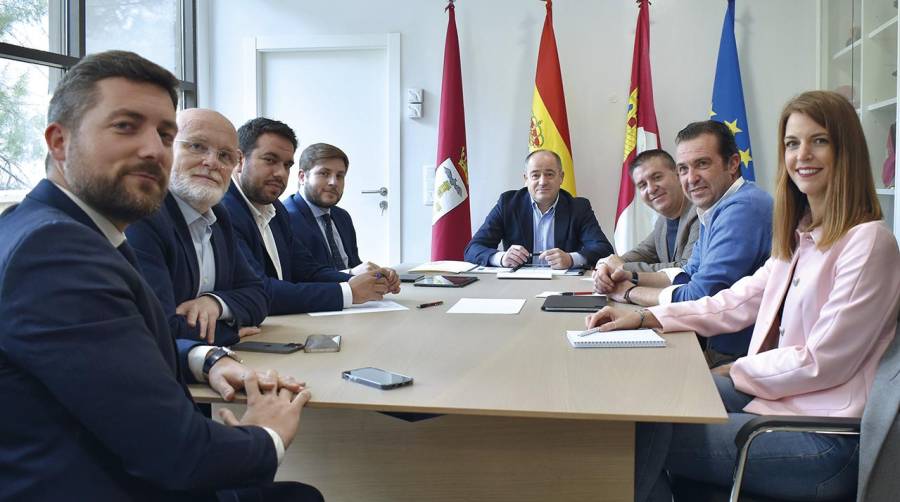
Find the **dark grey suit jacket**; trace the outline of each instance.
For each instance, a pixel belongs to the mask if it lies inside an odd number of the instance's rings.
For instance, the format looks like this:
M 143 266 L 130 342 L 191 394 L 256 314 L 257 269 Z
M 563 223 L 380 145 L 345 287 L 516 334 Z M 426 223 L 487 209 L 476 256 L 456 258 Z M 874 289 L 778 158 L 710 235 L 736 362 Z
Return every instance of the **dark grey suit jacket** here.
M 666 240 L 666 218 L 662 217 L 658 218 L 651 234 L 634 248 L 622 255 L 621 259 L 625 262 L 624 269 L 629 271 L 644 272 L 651 272 L 674 267 L 683 267 L 690 258 L 695 241 L 699 238 L 700 224 L 695 207 L 689 203 L 681 215 L 676 236 L 675 254 L 670 257 Z
M 896 335 L 881 360 L 871 389 L 862 420 L 860 443 L 858 502 L 875 502 L 895 500 L 900 490 L 900 479 L 897 475 L 897 466 L 900 461 L 900 420 L 897 415 L 900 408 L 900 342 Z M 900 321 L 896 332 L 900 335 Z

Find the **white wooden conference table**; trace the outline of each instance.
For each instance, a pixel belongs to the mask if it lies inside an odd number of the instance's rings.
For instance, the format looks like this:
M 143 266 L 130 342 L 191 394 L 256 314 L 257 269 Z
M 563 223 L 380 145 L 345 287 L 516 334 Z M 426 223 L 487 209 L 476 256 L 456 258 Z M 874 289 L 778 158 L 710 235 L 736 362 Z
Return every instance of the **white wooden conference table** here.
M 632 501 L 633 493 L 634 422 L 642 421 L 722 423 L 727 417 L 693 333 L 665 334 L 666 348 L 572 349 L 565 337 L 565 330 L 583 329 L 585 314 L 541 312 L 542 300 L 534 296 L 542 291 L 588 291 L 592 285 L 579 277 L 557 276 L 550 280 L 501 280 L 479 273 L 479 281 L 463 288 L 426 288 L 404 283 L 400 294 L 386 297 L 410 308 L 402 311 L 322 317 L 303 315 L 268 317 L 255 340 L 302 343 L 309 334 L 341 334 L 344 342 L 339 353 L 296 353 L 285 355 L 240 353 L 245 362 L 256 368 L 271 368 L 307 382 L 313 397 L 302 415 L 300 430 L 278 472 L 277 479 L 297 479 L 317 486 L 329 501 L 358 500 L 408 501 L 419 500 L 593 500 Z M 375 389 L 341 379 L 341 370 L 372 366 L 414 377 L 414 385 L 391 390 Z M 462 298 L 526 298 L 519 315 L 446 314 L 451 305 Z M 436 417 L 411 423 L 376 411 L 442 414 Z M 192 392 L 198 401 L 216 402 L 209 388 L 194 386 Z M 415 305 L 439 300 L 443 305 L 418 310 Z

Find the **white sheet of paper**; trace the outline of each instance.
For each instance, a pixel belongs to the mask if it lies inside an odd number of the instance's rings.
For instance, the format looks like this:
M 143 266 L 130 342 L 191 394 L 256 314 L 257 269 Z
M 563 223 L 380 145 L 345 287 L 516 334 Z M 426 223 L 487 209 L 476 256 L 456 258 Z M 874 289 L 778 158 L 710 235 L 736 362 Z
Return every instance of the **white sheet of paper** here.
M 519 314 L 526 301 L 525 299 L 495 299 L 473 298 L 462 298 L 447 311 L 448 314 Z
M 342 315 L 392 311 L 409 310 L 408 308 L 394 301 L 370 301 L 365 303 L 351 306 L 345 309 L 338 311 L 332 311 L 308 313 L 309 316 L 325 316 Z
M 443 261 L 439 261 L 427 262 L 413 268 L 409 269 L 409 272 L 431 272 L 454 273 L 459 273 L 469 271 L 476 267 L 476 265 L 468 262 L 460 261 L 445 260 Z
M 512 270 L 511 268 L 503 267 L 483 266 L 479 266 L 469 271 L 471 273 L 482 274 L 480 273 L 488 274 L 492 274 L 500 272 L 508 272 Z
M 552 270 L 544 268 L 521 268 L 514 272 L 497 272 L 497 279 L 552 279 L 553 275 Z

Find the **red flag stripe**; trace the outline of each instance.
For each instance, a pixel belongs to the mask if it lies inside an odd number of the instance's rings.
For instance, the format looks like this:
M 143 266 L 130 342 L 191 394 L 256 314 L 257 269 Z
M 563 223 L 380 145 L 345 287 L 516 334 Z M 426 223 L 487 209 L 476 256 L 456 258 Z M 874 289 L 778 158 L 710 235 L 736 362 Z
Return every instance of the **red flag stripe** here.
M 571 146 L 561 72 L 552 20 L 552 0 L 546 0 L 546 15 L 539 48 L 535 84 L 549 114 L 553 118 L 559 133 L 571 153 Z

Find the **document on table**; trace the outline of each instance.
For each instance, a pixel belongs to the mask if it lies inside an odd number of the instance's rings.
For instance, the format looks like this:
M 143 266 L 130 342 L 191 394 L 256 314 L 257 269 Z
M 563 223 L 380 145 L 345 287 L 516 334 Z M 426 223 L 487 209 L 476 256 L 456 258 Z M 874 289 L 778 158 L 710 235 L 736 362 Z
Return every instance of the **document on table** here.
M 465 261 L 460 261 L 444 260 L 424 263 L 409 270 L 409 272 L 430 272 L 453 273 L 459 273 L 469 271 L 476 267 L 476 265 Z
M 337 311 L 316 312 L 308 313 L 309 316 L 328 316 L 369 313 L 408 310 L 408 308 L 394 301 L 371 301 L 360 304 L 351 306 L 345 309 Z
M 521 310 L 525 303 L 526 299 L 496 299 L 474 298 L 462 298 L 446 312 L 450 314 L 518 314 Z
M 492 274 L 500 272 L 508 272 L 512 270 L 512 268 L 504 267 L 483 266 L 479 266 L 474 269 L 470 270 L 469 272 L 478 274 L 482 273 L 487 274 Z
M 553 271 L 548 268 L 521 268 L 514 272 L 497 272 L 497 279 L 539 279 L 548 280 L 553 278 Z

